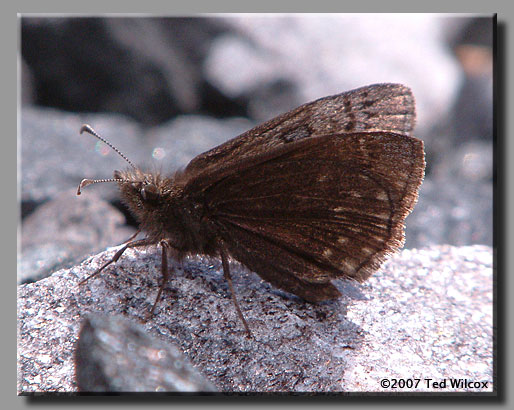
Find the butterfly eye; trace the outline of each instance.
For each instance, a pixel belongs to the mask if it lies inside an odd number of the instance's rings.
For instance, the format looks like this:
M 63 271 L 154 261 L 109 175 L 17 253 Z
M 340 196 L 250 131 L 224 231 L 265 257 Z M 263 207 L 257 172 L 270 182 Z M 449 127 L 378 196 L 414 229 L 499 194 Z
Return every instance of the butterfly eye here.
M 143 186 L 140 191 L 141 198 L 146 202 L 153 203 L 159 202 L 158 201 L 160 196 L 156 186 L 152 184 L 148 184 L 148 185 Z

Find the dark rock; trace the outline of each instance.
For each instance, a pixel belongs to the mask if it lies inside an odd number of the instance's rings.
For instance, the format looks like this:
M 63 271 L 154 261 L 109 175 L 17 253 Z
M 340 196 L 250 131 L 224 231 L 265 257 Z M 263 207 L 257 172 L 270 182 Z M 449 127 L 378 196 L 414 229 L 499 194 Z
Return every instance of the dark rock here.
M 181 392 L 212 392 L 216 391 L 213 385 L 193 367 L 181 352 L 177 346 L 169 344 L 150 336 L 143 327 L 134 323 L 119 315 L 111 316 L 94 314 L 85 318 L 80 331 L 75 354 L 75 364 L 76 378 L 79 391 L 84 392 L 148 392 L 152 391 Z
M 123 113 L 145 124 L 155 125 L 180 113 L 196 111 L 202 106 L 201 93 L 202 87 L 201 62 L 212 40 L 223 29 L 210 18 L 109 18 L 99 17 L 47 18 L 24 16 L 21 21 L 21 54 L 34 74 L 37 97 L 37 104 L 75 111 L 90 112 L 106 111 Z
M 479 75 L 468 76 L 461 89 L 461 91 L 455 104 L 455 111 L 452 112 L 454 124 L 453 134 L 457 136 L 457 143 L 463 143 L 475 140 L 481 140 L 491 142 L 493 137 L 494 114 L 493 93 L 493 57 L 491 52 L 489 67 L 489 71 Z
M 219 262 L 190 257 L 171 277 L 154 315 L 144 326 L 148 335 L 178 346 L 183 353 L 219 390 L 227 392 L 284 391 L 295 392 L 392 391 L 381 387 L 380 380 L 386 378 L 463 378 L 488 382 L 488 388 L 473 391 L 492 391 L 493 364 L 492 317 L 493 288 L 492 249 L 484 246 L 458 248 L 440 246 L 422 250 L 406 250 L 389 261 L 363 285 L 339 281 L 343 296 L 338 300 L 317 304 L 310 304 L 275 288 L 233 263 L 234 287 L 243 312 L 255 337 L 248 339 L 235 311 Z M 87 314 L 121 315 L 136 321 L 145 319 L 154 301 L 160 280 L 160 253 L 153 248 L 147 250 L 128 250 L 118 262 L 81 287 L 77 283 L 112 257 L 114 250 L 104 252 L 69 270 L 62 270 L 39 282 L 18 286 L 18 392 L 23 393 L 42 391 L 77 391 L 73 356 L 81 322 Z M 114 387 L 114 378 L 106 377 L 102 384 Z M 422 384 L 414 391 L 435 391 Z M 137 389 L 146 389 L 144 381 Z
M 448 112 L 452 126 L 451 135 L 455 135 L 457 144 L 479 139 L 489 141 L 493 139 L 493 113 L 494 109 L 493 98 L 493 68 L 494 52 L 493 48 L 494 22 L 492 18 L 478 16 L 474 18 L 463 19 L 463 24 L 453 32 L 448 41 L 453 50 L 462 70 L 463 79 L 459 94 L 452 110 Z
M 35 98 L 34 81 L 31 70 L 22 58 L 20 64 L 21 73 L 20 77 L 21 87 L 21 104 L 26 105 L 33 104 Z

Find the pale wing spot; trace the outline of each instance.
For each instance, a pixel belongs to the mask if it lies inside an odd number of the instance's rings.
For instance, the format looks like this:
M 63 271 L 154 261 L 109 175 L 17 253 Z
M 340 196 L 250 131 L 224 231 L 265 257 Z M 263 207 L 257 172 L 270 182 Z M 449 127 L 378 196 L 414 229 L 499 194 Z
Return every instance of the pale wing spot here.
M 342 245 L 347 244 L 345 243 L 349 240 L 347 238 L 343 237 L 339 237 L 337 241 L 338 243 Z
M 386 221 L 390 219 L 390 213 L 378 213 L 373 215 L 379 219 L 384 220 Z
M 369 255 L 374 254 L 375 252 L 375 251 L 367 247 L 362 247 L 361 250 L 364 254 Z
M 332 210 L 337 213 L 339 212 L 343 212 L 346 208 L 341 206 L 342 207 L 337 207 Z
M 363 195 L 359 192 L 355 191 L 352 191 L 347 194 L 349 195 L 356 198 L 361 198 L 362 196 Z
M 349 260 L 342 260 L 340 264 L 341 267 L 345 272 L 350 273 L 354 273 L 356 270 L 357 265 L 353 263 Z
M 382 237 L 384 236 L 379 236 L 373 235 L 372 238 L 378 243 L 382 244 L 386 242 L 386 238 Z
M 376 199 L 380 200 L 381 201 L 388 201 L 389 199 L 389 198 L 386 192 L 381 192 L 377 194 Z
M 359 149 L 364 152 L 367 152 L 367 147 L 366 145 L 367 141 L 365 139 L 361 138 L 359 138 Z
M 357 226 L 352 226 L 354 227 L 349 227 L 349 229 L 353 232 L 358 233 L 362 233 L 362 229 L 361 228 Z
M 330 258 L 333 254 L 332 250 L 328 248 L 323 251 L 323 256 L 328 259 L 330 259 Z

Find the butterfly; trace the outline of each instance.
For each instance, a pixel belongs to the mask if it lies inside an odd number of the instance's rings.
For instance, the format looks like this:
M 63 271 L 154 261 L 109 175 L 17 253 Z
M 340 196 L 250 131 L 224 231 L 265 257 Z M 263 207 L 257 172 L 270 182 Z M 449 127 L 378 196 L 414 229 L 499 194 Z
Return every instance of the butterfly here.
M 415 104 L 411 89 L 399 84 L 375 84 L 310 102 L 266 122 L 196 157 L 183 169 L 169 175 L 141 170 L 86 124 L 80 132 L 88 132 L 109 145 L 129 163 L 129 169 L 114 172 L 114 178 L 101 180 L 83 179 L 77 192 L 88 185 L 101 182 L 116 182 L 123 201 L 139 223 L 139 231 L 147 235 L 142 239 L 130 238 L 109 261 L 81 282 L 86 281 L 119 259 L 126 249 L 160 244 L 162 251 L 162 281 L 151 313 L 152 315 L 169 277 L 168 256 L 181 260 L 188 255 L 200 254 L 220 258 L 236 311 L 249 335 L 250 329 L 240 309 L 233 287 L 228 258 L 233 258 L 275 286 L 311 302 L 318 302 L 339 297 L 340 293 L 332 283 L 332 279 L 349 278 L 362 282 L 378 269 L 387 256 L 401 248 L 404 242 L 404 221 L 416 203 L 425 168 L 423 141 L 410 135 L 415 123 Z

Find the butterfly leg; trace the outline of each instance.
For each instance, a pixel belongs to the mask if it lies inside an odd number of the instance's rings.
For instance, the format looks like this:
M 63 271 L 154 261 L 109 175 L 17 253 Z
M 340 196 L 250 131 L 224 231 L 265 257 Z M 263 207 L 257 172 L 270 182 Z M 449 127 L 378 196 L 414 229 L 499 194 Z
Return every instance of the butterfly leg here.
M 155 300 L 154 304 L 147 317 L 147 319 L 153 316 L 154 311 L 159 301 L 162 294 L 164 288 L 169 278 L 168 254 L 167 251 L 170 247 L 169 243 L 165 240 L 161 240 L 160 244 L 162 249 L 161 271 L 162 273 L 162 282 Z
M 96 271 L 79 282 L 79 286 L 80 285 L 86 282 L 90 279 L 96 276 L 108 266 L 113 263 L 117 261 L 126 250 L 126 249 L 136 247 L 149 245 L 154 244 L 154 241 L 147 239 L 135 240 L 137 241 L 128 242 L 125 246 L 118 250 L 114 256 L 107 262 L 98 269 Z
M 237 313 L 245 328 L 248 337 L 252 339 L 252 334 L 246 321 L 240 309 L 233 287 L 232 279 L 230 273 L 228 259 L 227 254 L 223 246 L 221 246 L 220 252 L 224 274 L 225 279 L 227 280 L 231 294 L 232 299 Z
M 136 232 L 123 242 L 119 245 L 125 244 L 133 240 L 141 231 L 141 229 L 138 229 Z

